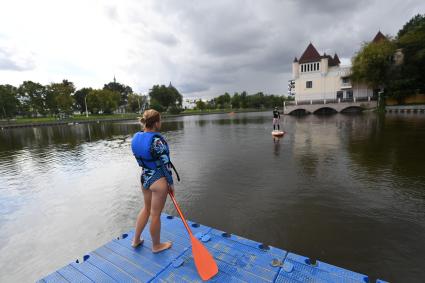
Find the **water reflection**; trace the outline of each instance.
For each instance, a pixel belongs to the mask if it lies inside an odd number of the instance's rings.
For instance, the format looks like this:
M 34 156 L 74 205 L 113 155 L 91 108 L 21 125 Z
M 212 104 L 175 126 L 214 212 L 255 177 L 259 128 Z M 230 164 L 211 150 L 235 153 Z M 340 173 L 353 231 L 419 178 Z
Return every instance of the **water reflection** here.
M 271 138 L 272 125 L 269 112 L 165 118 L 163 122 L 163 131 L 170 144 L 172 158 L 182 178 L 181 182 L 176 184 L 176 195 L 188 218 L 224 230 L 371 275 L 393 281 L 412 281 L 425 276 L 420 261 L 425 253 L 425 168 L 421 162 L 425 157 L 421 147 L 425 140 L 425 118 L 418 116 L 334 115 L 330 116 L 282 117 L 281 126 L 287 132 L 283 138 Z M 137 121 L 121 123 L 87 124 L 73 126 L 14 129 L 0 132 L 0 263 L 2 267 L 0 282 L 33 281 L 62 266 L 132 227 L 135 216 L 142 205 L 139 180 L 140 171 L 131 153 L 130 146 L 131 136 L 141 128 Z M 176 214 L 172 204 L 167 201 L 166 212 Z
M 282 138 L 278 137 L 273 137 L 274 148 L 274 152 L 275 156 L 279 156 L 280 152 L 280 139 Z

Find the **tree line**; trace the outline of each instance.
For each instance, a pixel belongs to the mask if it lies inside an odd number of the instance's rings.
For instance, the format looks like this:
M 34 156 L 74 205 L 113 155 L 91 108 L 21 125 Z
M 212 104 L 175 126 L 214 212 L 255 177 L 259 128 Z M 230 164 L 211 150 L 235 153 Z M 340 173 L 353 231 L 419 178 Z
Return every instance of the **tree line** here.
M 384 91 L 385 96 L 392 97 L 396 99 L 401 103 L 406 96 L 420 93 L 425 95 L 425 15 L 418 14 L 411 19 L 400 29 L 395 37 L 388 36 L 384 39 L 374 42 L 365 43 L 352 59 L 352 73 L 351 77 L 353 81 L 365 83 L 375 89 Z
M 25 81 L 17 87 L 8 84 L 4 85 L 0 85 L 0 118 L 11 118 L 17 115 L 27 117 L 54 116 L 61 115 L 70 115 L 75 112 L 84 113 L 86 110 L 93 114 L 110 114 L 121 108 L 122 111 L 135 112 L 146 106 L 147 101 L 147 97 L 134 93 L 131 87 L 125 85 L 114 81 L 104 85 L 103 89 L 83 88 L 77 90 L 72 82 L 64 80 L 59 83 L 53 83 L 46 85 L 31 81 Z
M 281 107 L 285 100 L 291 100 L 294 98 L 283 96 L 270 94 L 270 95 L 265 94 L 261 92 L 249 95 L 245 90 L 240 93 L 236 91 L 232 96 L 226 92 L 222 95 L 206 101 L 200 100 L 196 101 L 196 110 L 217 109 L 245 109 L 249 108 L 254 109 Z

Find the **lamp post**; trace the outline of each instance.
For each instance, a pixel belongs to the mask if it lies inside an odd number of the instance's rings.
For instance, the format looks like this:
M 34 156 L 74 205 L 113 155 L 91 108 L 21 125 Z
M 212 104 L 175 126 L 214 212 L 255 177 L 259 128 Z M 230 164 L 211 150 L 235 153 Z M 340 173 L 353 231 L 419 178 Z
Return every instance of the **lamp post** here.
M 85 98 L 85 103 L 86 117 L 88 118 L 87 102 L 86 97 L 87 99 L 87 95 L 86 93 L 84 100 Z

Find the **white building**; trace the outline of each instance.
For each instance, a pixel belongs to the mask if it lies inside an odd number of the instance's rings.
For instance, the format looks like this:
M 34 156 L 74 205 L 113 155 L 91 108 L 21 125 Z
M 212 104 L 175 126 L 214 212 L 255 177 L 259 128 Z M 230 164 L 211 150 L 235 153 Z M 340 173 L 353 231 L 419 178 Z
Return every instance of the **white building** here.
M 357 84 L 353 84 L 350 79 L 351 70 L 351 66 L 342 66 L 338 56 L 336 53 L 332 56 L 326 54 L 320 55 L 316 48 L 310 43 L 302 55 L 299 60 L 295 57 L 292 67 L 292 76 L 295 83 L 294 91 L 295 93 L 295 101 L 312 100 L 337 99 L 349 99 L 367 97 L 373 97 L 374 91 L 365 85 Z M 373 40 L 374 42 L 387 38 L 379 31 Z

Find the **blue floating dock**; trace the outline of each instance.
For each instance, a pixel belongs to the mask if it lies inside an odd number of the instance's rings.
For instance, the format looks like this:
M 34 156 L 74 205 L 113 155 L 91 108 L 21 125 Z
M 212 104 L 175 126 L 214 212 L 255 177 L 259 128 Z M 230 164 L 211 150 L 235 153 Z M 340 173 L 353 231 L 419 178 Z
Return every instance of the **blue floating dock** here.
M 158 254 L 151 253 L 152 242 L 147 228 L 143 233 L 144 244 L 135 249 L 131 247 L 134 231 L 124 234 L 77 260 L 41 279 L 37 282 L 202 282 L 197 273 L 192 256 L 190 240 L 180 218 L 169 215 L 163 214 L 162 219 L 161 241 L 173 241 L 173 248 Z M 204 244 L 212 254 L 217 262 L 220 271 L 210 282 L 339 282 L 370 282 L 368 276 L 318 261 L 313 262 L 308 258 L 260 243 L 189 221 L 193 232 Z M 386 281 L 378 280 L 376 282 L 383 283 Z

